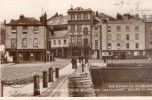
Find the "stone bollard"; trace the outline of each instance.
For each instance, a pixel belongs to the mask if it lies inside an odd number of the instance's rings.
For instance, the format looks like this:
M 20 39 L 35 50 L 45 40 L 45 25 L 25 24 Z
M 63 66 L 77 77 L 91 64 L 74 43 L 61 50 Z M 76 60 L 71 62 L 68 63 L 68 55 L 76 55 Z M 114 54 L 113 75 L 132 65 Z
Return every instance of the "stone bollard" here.
M 39 95 L 40 95 L 40 88 L 39 75 L 34 75 L 34 96 Z
M 55 77 L 55 78 L 59 78 L 59 68 L 55 68 L 55 74 L 56 72 Z
M 49 82 L 53 82 L 53 68 L 49 68 Z
M 43 88 L 47 88 L 48 86 L 47 75 L 47 71 L 43 71 Z

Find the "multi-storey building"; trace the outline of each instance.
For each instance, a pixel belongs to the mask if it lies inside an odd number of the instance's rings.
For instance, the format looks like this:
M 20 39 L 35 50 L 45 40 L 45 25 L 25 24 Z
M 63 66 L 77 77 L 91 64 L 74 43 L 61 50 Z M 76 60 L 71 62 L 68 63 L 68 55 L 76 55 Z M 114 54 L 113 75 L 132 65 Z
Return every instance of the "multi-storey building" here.
M 148 58 L 152 58 L 152 21 L 151 20 L 147 20 L 146 22 L 145 20 L 145 45 L 146 53 Z
M 80 56 L 80 55 L 89 57 L 90 59 L 91 57 L 91 33 L 92 29 L 91 28 L 93 24 L 95 13 L 90 9 L 84 9 L 80 7 L 78 7 L 74 9 L 73 8 L 69 9 L 67 13 L 68 13 L 68 28 L 69 34 L 68 32 L 69 42 L 69 54 L 72 56 Z
M 39 23 L 41 22 L 36 19 L 31 17 L 24 17 L 24 15 L 20 15 L 20 18 L 18 20 L 14 20 L 12 19 L 9 24 L 8 22 L 6 25 L 6 42 L 5 40 L 6 51 L 10 53 L 8 54 L 13 57 L 13 61 L 21 62 L 24 61 L 45 61 L 46 57 L 46 48 L 47 44 L 46 41 L 47 37 L 46 32 L 46 28 L 43 23 Z M 41 16 L 41 21 L 43 20 Z M 43 16 L 46 17 L 46 14 Z
M 92 51 L 91 55 L 92 53 L 92 58 L 98 58 L 96 59 L 102 58 L 102 23 L 106 21 L 112 21 L 116 20 L 116 19 L 110 16 L 103 13 L 99 13 L 99 15 L 97 11 L 96 14 L 94 21 L 94 25 L 92 27 Z
M 105 23 L 102 24 L 102 56 L 108 56 L 120 58 L 138 58 L 145 57 L 146 53 L 145 52 L 145 25 L 144 21 L 138 18 L 132 16 L 128 14 L 124 14 L 122 18 L 123 19 L 119 19 L 116 21 L 109 21 Z
M 67 24 L 68 16 L 58 15 L 58 14 L 57 12 L 54 16 L 49 19 L 48 18 L 47 25 L 49 27 L 50 31 L 49 30 L 50 37 L 49 37 L 51 42 L 50 44 L 51 46 L 51 50 L 50 48 L 51 53 L 52 53 L 57 57 L 66 57 L 70 56 L 68 54 L 68 26 Z

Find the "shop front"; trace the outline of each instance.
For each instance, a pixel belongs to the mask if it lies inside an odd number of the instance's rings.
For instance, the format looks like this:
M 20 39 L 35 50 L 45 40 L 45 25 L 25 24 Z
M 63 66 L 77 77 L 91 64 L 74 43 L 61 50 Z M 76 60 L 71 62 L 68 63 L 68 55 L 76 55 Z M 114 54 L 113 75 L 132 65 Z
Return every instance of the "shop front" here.
M 45 50 L 44 49 L 40 50 L 30 50 L 32 49 L 28 50 L 16 50 L 12 49 L 14 50 L 5 50 L 9 52 L 9 57 L 10 55 L 13 59 L 13 62 L 26 62 L 41 61 L 45 61 Z

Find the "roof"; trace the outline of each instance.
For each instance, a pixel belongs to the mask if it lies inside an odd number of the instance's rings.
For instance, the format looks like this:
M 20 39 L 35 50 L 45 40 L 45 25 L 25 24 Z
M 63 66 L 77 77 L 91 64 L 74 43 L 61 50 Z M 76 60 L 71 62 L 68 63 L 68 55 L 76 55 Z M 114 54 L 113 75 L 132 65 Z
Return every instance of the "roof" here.
M 104 13 L 100 13 L 98 14 L 99 18 L 103 19 L 101 18 L 109 18 L 111 20 L 117 20 L 115 18 Z
M 48 20 L 47 24 L 50 25 L 61 25 L 69 23 L 67 22 L 68 20 L 68 15 L 66 16 L 59 15 L 59 16 L 52 17 L 50 20 Z
M 12 24 L 10 25 L 32 25 L 30 24 L 35 25 L 42 25 L 42 23 L 40 23 L 40 21 L 32 17 L 24 17 L 20 18 L 16 20 L 13 19 L 10 21 L 11 22 L 6 25 Z
M 144 23 L 144 20 L 139 19 L 139 20 L 134 19 L 130 19 L 128 20 L 122 20 L 112 21 L 108 21 L 108 24 L 135 24 Z
M 54 31 L 54 35 L 51 35 L 50 39 L 55 39 L 64 38 L 68 37 L 68 30 L 63 30 L 65 31 Z
M 67 11 L 69 12 L 73 12 L 74 10 L 74 12 L 87 11 L 91 12 L 92 10 L 90 8 L 86 9 L 84 9 L 81 7 L 77 7 L 74 9 L 72 8 Z

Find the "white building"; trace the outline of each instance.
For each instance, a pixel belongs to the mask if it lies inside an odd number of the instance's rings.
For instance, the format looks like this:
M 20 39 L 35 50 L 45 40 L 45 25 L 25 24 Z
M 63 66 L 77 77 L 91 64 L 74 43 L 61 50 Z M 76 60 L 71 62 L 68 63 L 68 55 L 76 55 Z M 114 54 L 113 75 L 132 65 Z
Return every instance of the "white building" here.
M 128 15 L 124 15 L 122 19 L 123 20 L 111 21 L 102 24 L 102 56 L 108 56 L 120 58 L 137 58 L 144 57 L 145 55 L 145 24 L 143 20 L 139 19 L 130 18 L 130 16 Z

